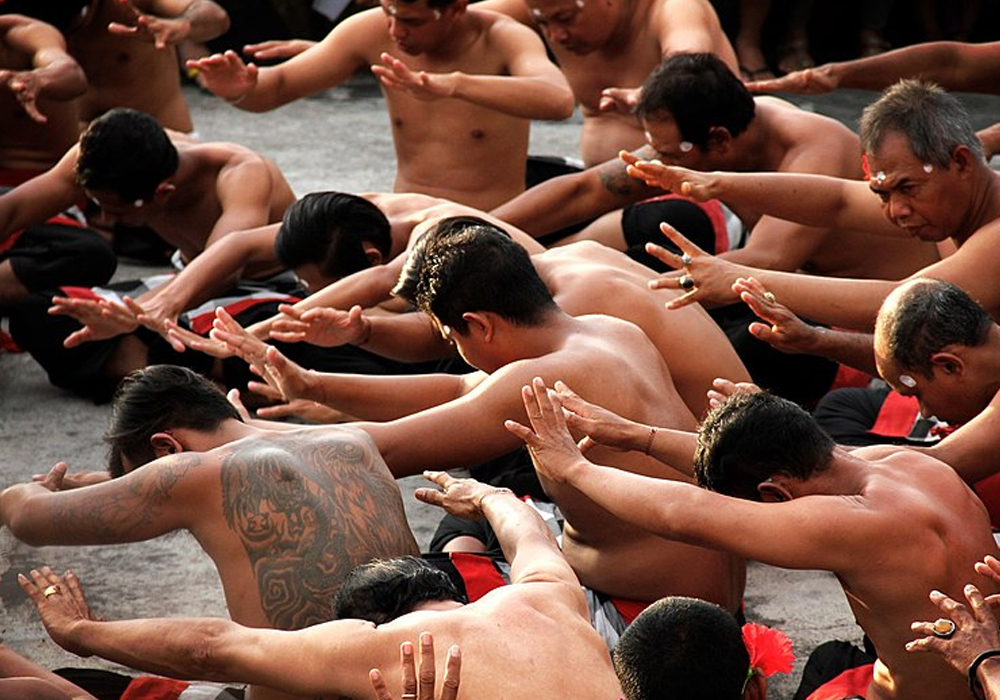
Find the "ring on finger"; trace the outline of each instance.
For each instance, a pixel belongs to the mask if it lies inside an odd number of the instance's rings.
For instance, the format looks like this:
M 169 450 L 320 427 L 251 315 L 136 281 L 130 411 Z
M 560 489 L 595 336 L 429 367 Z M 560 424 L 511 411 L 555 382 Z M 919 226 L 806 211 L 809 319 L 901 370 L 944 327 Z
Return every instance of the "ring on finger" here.
M 685 266 L 690 265 L 693 259 L 689 253 L 685 252 L 680 256 L 681 263 Z
M 934 636 L 944 639 L 948 639 L 953 636 L 957 628 L 957 626 L 954 621 L 944 618 L 939 618 L 933 623 L 931 631 Z
M 771 303 L 776 303 L 776 297 L 771 291 L 767 291 L 763 293 L 764 299 Z
M 54 595 L 57 595 L 61 593 L 61 587 L 57 584 L 53 584 L 46 587 L 43 591 L 43 595 L 46 599 Z
M 695 287 L 695 282 L 693 278 L 690 274 L 685 274 L 680 277 L 678 281 L 680 288 L 689 291 Z

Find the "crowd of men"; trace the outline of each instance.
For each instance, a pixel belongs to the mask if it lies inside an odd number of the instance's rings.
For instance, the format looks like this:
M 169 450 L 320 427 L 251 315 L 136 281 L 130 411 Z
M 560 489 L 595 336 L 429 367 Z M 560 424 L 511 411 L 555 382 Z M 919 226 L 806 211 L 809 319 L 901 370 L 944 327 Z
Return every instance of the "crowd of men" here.
M 286 60 L 258 67 L 259 47 L 200 55 L 196 47 L 227 33 L 231 17 L 214 0 L 5 0 L 0 6 L 0 310 L 2 348 L 29 353 L 57 387 L 111 405 L 107 470 L 76 473 L 62 461 L 27 483 L 0 484 L 0 523 L 27 545 L 115 545 L 187 530 L 217 568 L 230 619 L 106 619 L 91 609 L 78 576 L 39 565 L 17 577 L 53 640 L 69 652 L 112 660 L 132 671 L 111 680 L 40 668 L 0 644 L 0 698 L 368 698 L 672 698 L 765 699 L 769 674 L 790 669 L 787 638 L 746 619 L 747 561 L 835 574 L 866 643 L 821 645 L 806 666 L 796 699 L 910 700 L 1000 697 L 1000 635 L 988 603 L 1000 592 L 1000 554 L 992 528 L 999 523 L 1000 287 L 992 273 L 1000 262 L 1000 176 L 989 167 L 998 129 L 975 131 L 953 90 L 989 90 L 1000 46 L 933 43 L 748 84 L 711 2 L 695 0 L 386 0 L 340 21 L 322 41 L 269 42 L 266 53 Z M 296 192 L 270 157 L 238 143 L 200 141 L 180 85 L 187 74 L 232 114 L 266 112 L 342 83 L 370 69 L 383 92 L 397 162 L 391 193 Z M 860 117 L 859 133 L 764 91 L 825 91 L 843 85 L 880 90 Z M 561 120 L 581 111 L 580 165 L 564 157 L 554 172 L 528 153 L 531 120 Z M 422 474 L 431 484 L 415 496 L 443 512 L 428 553 L 418 551 L 395 479 Z M 120 255 L 149 249 L 160 275 L 111 281 Z

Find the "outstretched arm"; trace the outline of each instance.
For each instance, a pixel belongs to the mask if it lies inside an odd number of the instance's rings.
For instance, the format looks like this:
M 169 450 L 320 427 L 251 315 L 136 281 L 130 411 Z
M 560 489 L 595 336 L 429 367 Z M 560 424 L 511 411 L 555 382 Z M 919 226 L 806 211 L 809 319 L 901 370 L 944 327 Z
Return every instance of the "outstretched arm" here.
M 730 497 L 677 481 L 647 477 L 611 467 L 597 466 L 583 457 L 568 430 L 557 400 L 539 378 L 522 392 L 531 428 L 509 421 L 506 428 L 526 442 L 537 470 L 548 479 L 571 486 L 617 518 L 665 538 L 727 551 L 739 556 L 787 568 L 811 568 L 840 572 L 857 568 L 856 547 L 871 546 L 871 533 L 894 526 L 888 516 L 852 506 L 846 500 L 826 497 L 801 497 L 784 503 L 761 503 Z M 747 521 L 755 523 L 752 529 L 739 526 Z
M 537 237 L 592 219 L 611 211 L 662 193 L 658 187 L 651 187 L 627 174 L 624 163 L 617 159 L 612 159 L 604 163 L 579 172 L 553 178 L 537 185 L 491 211 L 492 215 Z M 647 146 L 635 151 L 635 158 L 655 158 L 655 152 Z
M 0 70 L 0 82 L 15 95 L 25 111 L 33 120 L 44 123 L 48 118 L 38 110 L 37 100 L 43 98 L 64 101 L 71 100 L 83 94 L 87 88 L 87 79 L 78 63 L 67 53 L 65 41 L 59 31 L 44 23 L 18 15 L 0 16 L 0 33 L 4 33 L 5 43 L 13 50 L 31 58 L 32 69 L 28 70 Z
M 441 507 L 453 515 L 469 519 L 485 517 L 493 529 L 503 550 L 505 558 L 511 565 L 511 584 L 542 580 L 559 581 L 579 587 L 579 581 L 571 567 L 567 563 L 551 531 L 535 510 L 523 502 L 509 489 L 492 487 L 472 479 L 456 479 L 445 472 L 429 471 L 424 473 L 425 478 L 441 487 L 441 491 L 428 488 L 420 488 L 414 493 L 419 500 Z
M 376 631 L 372 625 L 355 619 L 330 622 L 291 632 L 247 627 L 222 619 L 200 618 L 141 619 L 124 621 L 101 621 L 92 615 L 77 577 L 69 571 L 63 578 L 45 567 L 17 577 L 22 588 L 33 601 L 51 638 L 65 650 L 83 656 L 95 655 L 140 670 L 176 678 L 258 684 L 305 696 L 323 695 L 365 697 L 371 693 L 368 672 L 372 665 L 382 665 L 391 658 L 375 640 Z
M 918 78 L 935 82 L 948 90 L 998 94 L 998 87 L 995 77 L 1000 61 L 1000 42 L 977 44 L 941 41 L 924 43 L 896 49 L 876 56 L 829 64 L 788 74 L 780 78 L 749 83 L 746 87 L 753 92 L 786 92 L 812 94 L 825 93 L 840 88 L 851 88 L 881 90 L 903 78 Z
M 108 31 L 113 34 L 131 37 L 153 42 L 158 49 L 164 49 L 187 40 L 201 42 L 221 36 L 229 29 L 229 16 L 223 8 L 211 0 L 120 0 L 121 6 L 129 11 L 131 21 L 127 23 L 113 22 L 108 26 Z

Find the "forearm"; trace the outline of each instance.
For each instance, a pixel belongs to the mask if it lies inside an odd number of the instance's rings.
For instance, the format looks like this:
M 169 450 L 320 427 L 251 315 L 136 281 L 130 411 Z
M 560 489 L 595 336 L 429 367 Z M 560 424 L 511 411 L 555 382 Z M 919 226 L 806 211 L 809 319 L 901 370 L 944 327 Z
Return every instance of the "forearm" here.
M 42 52 L 36 56 L 36 67 L 33 71 L 39 82 L 39 97 L 62 101 L 72 100 L 86 92 L 88 84 L 85 74 L 77 62 L 60 50 L 59 52 Z
M 421 313 L 407 313 L 386 315 L 365 315 L 370 329 L 365 342 L 358 345 L 366 350 L 388 358 L 403 362 L 419 362 L 447 358 L 455 355 L 454 348 L 444 340 L 426 315 Z
M 875 365 L 872 334 L 837 330 L 823 327 L 815 327 L 814 341 L 807 350 L 808 354 L 818 355 L 876 376 L 878 373 Z
M 973 75 L 974 71 L 963 70 L 961 53 L 965 45 L 957 42 L 931 42 L 902 48 L 871 57 L 826 65 L 817 69 L 830 77 L 836 87 L 875 90 L 881 90 L 903 78 L 919 78 L 936 82 L 950 90 L 963 91 L 981 91 L 984 81 Z M 995 93 L 995 84 L 991 91 Z
M 42 546 L 50 543 L 40 536 L 39 528 L 45 524 L 46 518 L 34 517 L 30 504 L 32 497 L 43 497 L 50 492 L 40 485 L 35 483 L 24 483 L 11 486 L 0 492 L 0 523 L 8 528 L 15 537 L 22 541 L 35 546 Z
M 311 387 L 305 395 L 295 397 L 309 399 L 329 406 L 362 420 L 373 421 L 391 421 L 451 401 L 459 396 L 463 389 L 462 378 L 456 375 L 438 374 L 395 376 L 382 376 L 322 373 L 309 371 Z
M 456 71 L 449 76 L 454 82 L 453 97 L 515 117 L 544 120 L 564 120 L 572 115 L 574 107 L 573 95 L 566 85 L 561 86 L 540 77 L 474 75 Z
M 189 22 L 190 28 L 186 39 L 191 41 L 202 42 L 216 38 L 228 31 L 230 24 L 229 16 L 223 8 L 211 0 L 193 0 L 179 17 Z

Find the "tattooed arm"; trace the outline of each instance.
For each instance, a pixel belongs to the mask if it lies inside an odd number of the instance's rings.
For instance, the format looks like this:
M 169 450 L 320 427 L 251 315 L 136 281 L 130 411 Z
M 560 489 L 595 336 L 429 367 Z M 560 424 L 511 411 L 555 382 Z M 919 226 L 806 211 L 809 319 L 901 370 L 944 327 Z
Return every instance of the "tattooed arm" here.
M 605 213 L 663 193 L 660 189 L 650 187 L 628 175 L 624 162 L 617 157 L 604 163 L 580 172 L 553 178 L 533 187 L 492 211 L 492 215 L 536 237 L 548 234 L 574 224 L 587 222 Z M 634 152 L 636 156 L 645 159 L 657 158 L 657 154 L 651 147 L 645 146 Z
M 16 537 L 33 546 L 120 543 L 146 540 L 177 529 L 188 527 L 191 516 L 199 511 L 209 488 L 207 480 L 215 470 L 200 469 L 207 457 L 196 452 L 167 456 L 133 471 L 125 476 L 95 485 L 64 491 L 51 491 L 41 484 L 33 482 L 11 486 L 0 493 L 0 523 L 6 525 Z

